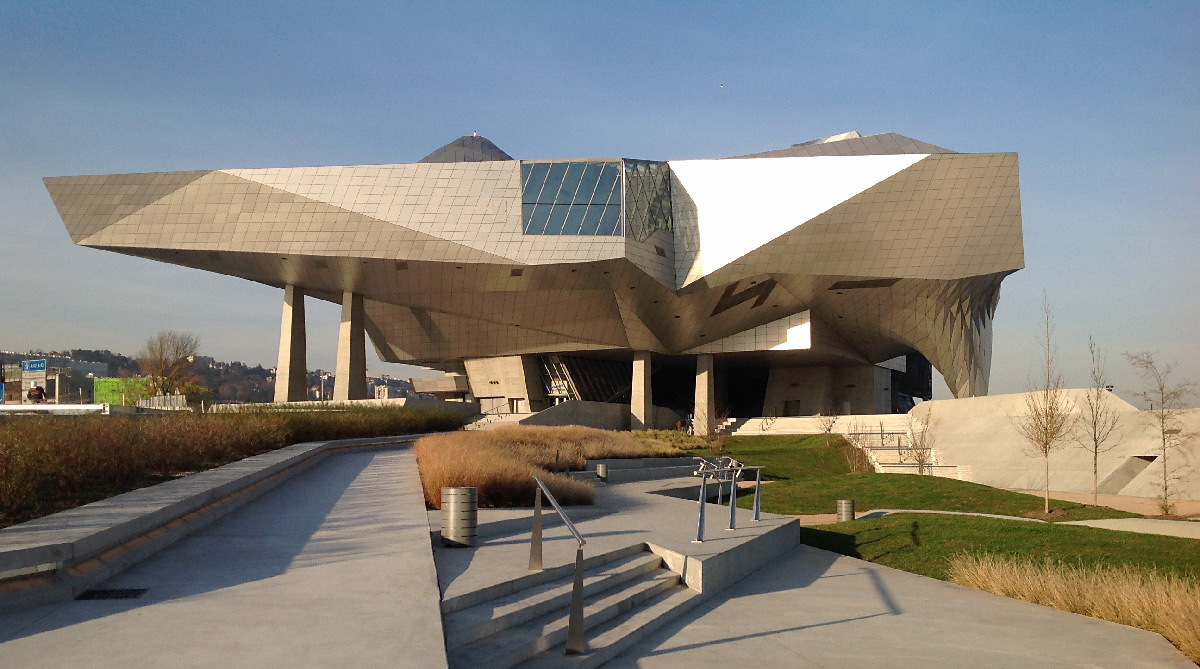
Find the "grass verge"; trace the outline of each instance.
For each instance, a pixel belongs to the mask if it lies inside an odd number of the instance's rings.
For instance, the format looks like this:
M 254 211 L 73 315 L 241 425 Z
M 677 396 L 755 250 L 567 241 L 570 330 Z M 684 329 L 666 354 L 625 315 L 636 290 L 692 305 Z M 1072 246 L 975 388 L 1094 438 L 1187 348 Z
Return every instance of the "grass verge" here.
M 159 416 L 13 416 L 0 419 L 0 528 L 220 465 L 295 443 L 347 438 L 383 436 L 456 429 L 462 425 L 462 418 L 450 412 L 399 407 L 358 407 L 336 411 L 269 411 L 202 415 L 183 413 Z
M 764 479 L 772 482 L 762 488 L 763 511 L 788 515 L 834 513 L 837 499 L 854 499 L 860 511 L 882 508 L 943 510 L 1043 518 L 1052 521 L 1106 518 L 1139 517 L 1131 513 L 1059 500 L 1051 500 L 1052 512 L 1049 516 L 1042 515 L 1043 503 L 1040 497 L 947 478 L 906 474 L 852 473 L 851 446 L 836 434 L 833 447 L 826 447 L 824 435 L 730 437 L 724 445 L 724 453 L 748 464 L 765 466 Z M 689 451 L 695 455 L 709 455 L 708 451 L 702 448 Z M 740 502 L 748 507 L 752 500 L 745 498 Z
M 534 475 L 540 476 L 561 504 L 591 504 L 594 497 L 594 486 L 552 472 L 556 467 L 559 471 L 584 469 L 586 459 L 648 457 L 668 457 L 684 454 L 668 443 L 652 443 L 638 439 L 626 432 L 615 432 L 575 426 L 566 427 L 512 426 L 483 431 L 425 436 L 416 443 L 415 448 L 427 505 L 440 509 L 441 487 L 466 486 L 479 488 L 480 507 L 532 506 L 535 490 Z
M 1041 561 L 990 554 L 963 554 L 950 558 L 949 579 L 962 585 L 1058 609 L 1157 632 L 1174 644 L 1192 661 L 1200 665 L 1200 580 L 1128 566 L 1090 566 L 1066 564 L 1047 558 Z

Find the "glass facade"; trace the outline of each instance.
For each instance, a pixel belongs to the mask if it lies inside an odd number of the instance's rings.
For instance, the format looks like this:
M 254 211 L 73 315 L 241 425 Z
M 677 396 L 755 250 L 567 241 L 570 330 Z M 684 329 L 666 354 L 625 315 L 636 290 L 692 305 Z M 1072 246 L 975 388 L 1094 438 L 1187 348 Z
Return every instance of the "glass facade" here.
M 627 160 L 581 160 L 552 162 L 523 162 L 521 166 L 523 190 L 522 205 L 523 233 L 539 235 L 587 235 L 624 236 L 627 232 L 641 242 L 658 229 L 671 230 L 670 173 L 667 163 Z
M 672 230 L 672 220 L 670 178 L 670 170 L 667 163 L 629 160 L 625 160 L 625 214 L 627 234 L 638 241 L 644 241 L 657 230 Z
M 521 165 L 523 184 L 523 230 L 525 234 L 552 235 L 595 235 L 620 236 L 624 234 L 621 215 L 622 194 L 620 161 L 563 161 L 565 162 L 525 163 Z

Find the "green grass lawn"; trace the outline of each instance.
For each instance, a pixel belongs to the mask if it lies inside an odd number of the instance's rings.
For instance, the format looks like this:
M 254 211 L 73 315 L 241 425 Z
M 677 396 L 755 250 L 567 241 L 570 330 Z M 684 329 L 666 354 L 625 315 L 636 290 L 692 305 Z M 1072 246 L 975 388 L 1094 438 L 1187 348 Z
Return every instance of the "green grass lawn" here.
M 835 434 L 833 447 L 826 447 L 824 435 L 729 437 L 722 452 L 747 464 L 765 466 L 762 504 L 763 511 L 788 515 L 834 513 L 837 499 L 854 499 L 860 513 L 875 508 L 947 510 L 1020 516 L 1040 514 L 1043 508 L 1043 498 L 1033 495 L 1011 492 L 983 485 L 938 477 L 901 474 L 852 473 L 844 452 L 851 447 Z M 1052 499 L 1050 520 L 1076 520 L 1102 518 L 1138 517 L 1136 514 Z M 709 449 L 695 448 L 688 452 L 694 455 L 713 455 Z M 749 508 L 753 498 L 747 494 L 738 504 Z
M 974 517 L 921 514 L 899 514 L 880 518 L 801 528 L 802 543 L 907 571 L 946 580 L 950 556 L 962 553 L 986 553 L 1039 560 L 1047 557 L 1069 564 L 1102 565 L 1129 565 L 1200 578 L 1200 540 L 1122 532 L 1087 527 Z

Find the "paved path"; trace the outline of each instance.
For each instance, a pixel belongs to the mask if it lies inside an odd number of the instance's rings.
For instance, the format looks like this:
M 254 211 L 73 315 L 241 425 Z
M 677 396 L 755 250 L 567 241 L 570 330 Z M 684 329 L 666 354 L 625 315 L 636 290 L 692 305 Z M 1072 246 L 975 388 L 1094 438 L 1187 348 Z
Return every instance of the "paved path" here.
M 605 668 L 688 669 L 743 667 L 877 667 L 891 669 L 910 667 L 1108 667 L 1124 669 L 1143 667 L 1195 668 L 1173 646 L 1156 634 L 990 594 L 803 546 L 655 633 Z
M 1151 497 L 1139 497 L 1123 495 L 1099 494 L 1098 499 L 1099 504 L 1111 508 L 1144 515 L 1157 515 L 1161 513 L 1158 499 Z M 1182 500 L 1174 500 L 1176 514 L 1191 518 L 1200 518 L 1200 500 Z M 1093 504 L 1093 494 L 1087 493 L 1056 491 L 1051 490 L 1050 494 L 1051 498 L 1078 503 L 1087 504 Z M 1043 490 L 1011 489 L 1011 490 L 1041 497 Z
M 446 667 L 438 595 L 422 494 L 410 449 L 338 454 L 297 475 L 253 502 L 98 587 L 149 589 L 139 600 L 71 601 L 0 617 L 0 667 L 403 667 Z
M 1148 534 L 1156 534 L 1196 539 L 1200 539 L 1200 522 L 1190 521 L 1179 521 L 1133 518 L 1122 518 L 1120 519 L 1104 519 L 1062 522 L 1062 524 L 1075 525 L 1084 525 L 1098 528 Z

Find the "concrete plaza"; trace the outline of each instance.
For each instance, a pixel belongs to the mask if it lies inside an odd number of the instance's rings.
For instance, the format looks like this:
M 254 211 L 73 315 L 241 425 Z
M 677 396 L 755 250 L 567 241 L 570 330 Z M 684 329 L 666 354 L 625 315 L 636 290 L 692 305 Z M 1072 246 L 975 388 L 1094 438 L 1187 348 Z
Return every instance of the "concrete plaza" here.
M 436 563 L 414 459 L 408 447 L 335 454 L 202 530 L 96 587 L 147 589 L 139 599 L 64 602 L 0 616 L 0 667 L 293 667 L 364 666 L 437 667 L 446 665 L 439 599 L 527 573 L 527 511 L 485 512 L 503 530 L 482 534 L 482 547 L 471 552 L 440 551 Z M 984 593 L 799 545 L 730 588 L 710 595 L 617 658 L 611 666 L 678 667 L 727 667 L 749 662 L 759 666 L 989 666 L 1189 667 L 1189 663 L 1159 635 Z M 722 530 L 726 517 L 710 506 L 709 532 L 716 540 L 697 547 L 688 540 L 696 503 L 647 492 L 653 486 L 684 485 L 687 481 L 616 484 L 600 492 L 598 508 L 571 510 L 595 551 L 650 541 L 703 557 L 759 532 L 742 511 L 738 533 Z M 561 526 L 547 526 L 546 566 L 566 562 L 573 552 Z

